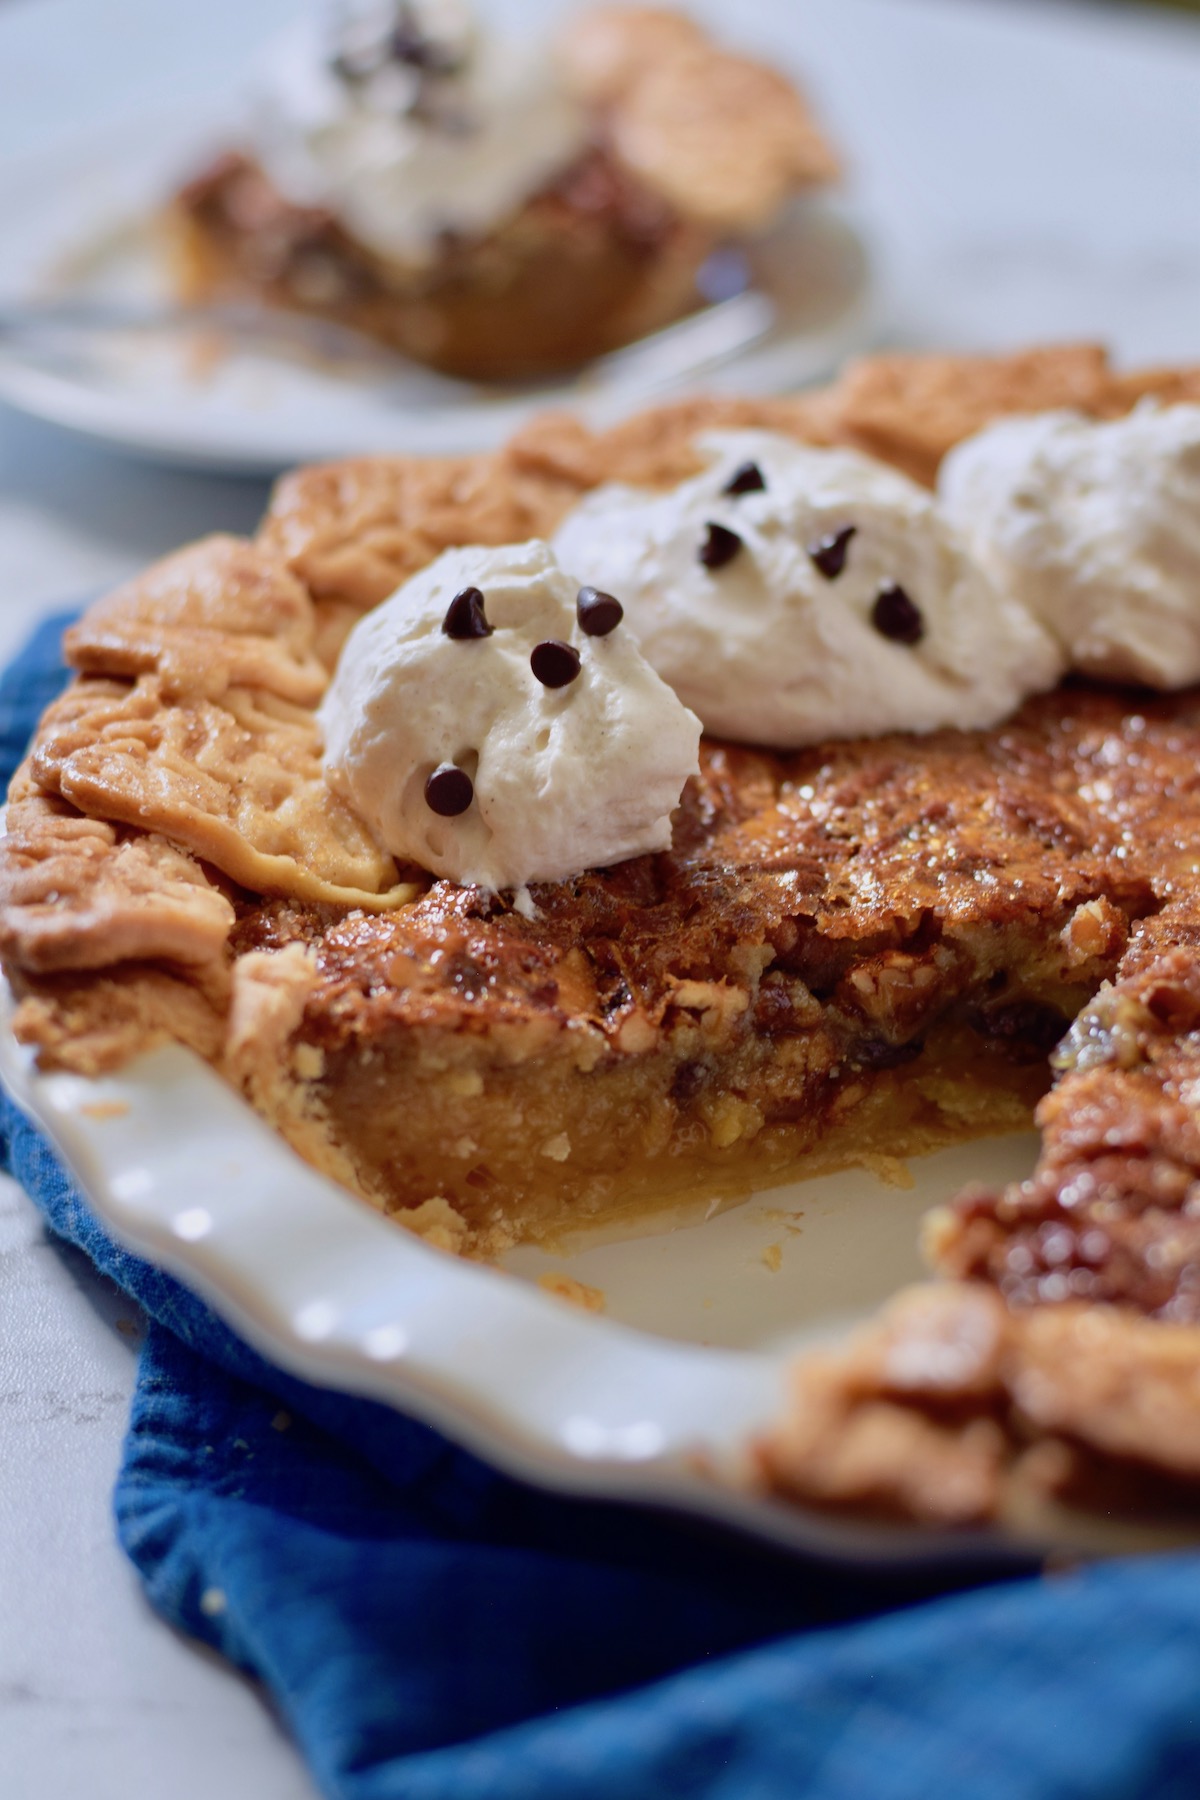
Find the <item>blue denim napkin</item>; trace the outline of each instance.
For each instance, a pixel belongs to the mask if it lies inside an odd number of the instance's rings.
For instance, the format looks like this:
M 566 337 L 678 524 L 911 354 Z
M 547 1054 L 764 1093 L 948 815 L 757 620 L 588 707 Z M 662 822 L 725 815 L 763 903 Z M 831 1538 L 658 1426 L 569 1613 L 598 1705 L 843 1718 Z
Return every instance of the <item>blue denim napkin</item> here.
M 1182 1555 L 999 1583 L 959 1593 L 775 1555 L 678 1521 L 545 1495 L 499 1475 L 431 1431 L 381 1406 L 313 1388 L 266 1364 L 178 1283 L 122 1250 L 100 1229 L 40 1134 L 3 1098 L 0 1150 L 57 1235 L 75 1244 L 139 1303 L 150 1319 L 115 1500 L 118 1535 L 161 1614 L 267 1683 L 325 1794 L 346 1800 L 910 1800 L 941 1794 L 972 1800 L 1192 1800 L 1200 1790 L 1200 1556 Z M 0 680 L 0 759 L 7 780 L 42 707 L 62 683 L 58 620 L 44 627 Z

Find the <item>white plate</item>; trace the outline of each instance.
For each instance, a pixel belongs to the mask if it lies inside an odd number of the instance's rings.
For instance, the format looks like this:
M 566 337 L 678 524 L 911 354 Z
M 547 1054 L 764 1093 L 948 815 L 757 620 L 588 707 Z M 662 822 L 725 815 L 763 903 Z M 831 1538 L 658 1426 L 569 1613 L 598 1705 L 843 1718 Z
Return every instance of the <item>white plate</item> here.
M 13 405 L 79 433 L 164 461 L 267 474 L 300 462 L 379 452 L 453 453 L 486 449 L 502 442 L 529 416 L 548 407 L 572 406 L 597 426 L 618 419 L 654 397 L 690 386 L 754 393 L 777 392 L 822 378 L 871 336 L 873 303 L 867 256 L 858 230 L 845 212 L 824 201 L 800 205 L 756 254 L 760 285 L 775 309 L 775 327 L 751 346 L 695 374 L 686 341 L 646 356 L 615 358 L 605 374 L 517 390 L 488 391 L 380 354 L 355 367 L 349 360 L 323 366 L 261 345 L 212 356 L 200 334 L 147 330 L 72 336 L 55 342 L 0 336 L 0 396 Z M 202 113 L 138 116 L 63 150 L 0 167 L 0 221 L 5 243 L 0 305 L 46 298 L 93 298 L 151 307 L 169 299 L 162 257 L 144 223 L 185 172 L 202 165 L 207 150 L 229 137 L 230 123 L 210 109 Z
M 973 1175 L 1000 1182 L 1029 1170 L 1036 1140 L 1026 1135 L 967 1145 L 914 1163 L 914 1188 L 889 1187 L 861 1170 L 775 1190 L 705 1221 L 625 1242 L 595 1242 L 565 1257 L 519 1249 L 500 1272 L 439 1254 L 308 1168 L 203 1062 L 181 1047 L 159 1050 L 105 1079 L 40 1072 L 0 1019 L 0 1078 L 68 1163 L 94 1210 L 120 1239 L 194 1288 L 253 1345 L 284 1368 L 315 1383 L 377 1398 L 426 1421 L 521 1478 L 550 1488 L 666 1508 L 718 1522 L 809 1554 L 875 1566 L 1022 1563 L 1050 1548 L 1102 1552 L 1154 1546 L 1159 1540 L 1061 1517 L 1022 1541 L 996 1533 L 917 1530 L 848 1521 L 754 1497 L 742 1484 L 748 1442 L 781 1408 L 789 1360 L 802 1346 L 829 1339 L 920 1272 L 914 1245 L 918 1216 Z M 605 1316 L 577 1309 L 537 1285 L 551 1271 L 603 1288 Z

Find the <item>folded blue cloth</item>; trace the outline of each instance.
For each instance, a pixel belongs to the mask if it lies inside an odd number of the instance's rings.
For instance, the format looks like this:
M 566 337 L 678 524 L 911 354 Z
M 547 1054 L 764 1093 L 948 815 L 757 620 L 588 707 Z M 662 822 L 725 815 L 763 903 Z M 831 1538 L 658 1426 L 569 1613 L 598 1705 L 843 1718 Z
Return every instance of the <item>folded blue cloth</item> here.
M 118 1533 L 159 1612 L 267 1683 L 325 1794 L 340 1800 L 814 1800 L 919 1800 L 938 1793 L 978 1800 L 1191 1800 L 1200 1790 L 1200 1556 L 1126 1562 L 946 1593 L 944 1584 L 865 1575 L 771 1553 L 692 1525 L 610 1506 L 553 1498 L 499 1475 L 434 1433 L 381 1406 L 316 1389 L 266 1364 L 181 1285 L 119 1248 L 97 1224 L 45 1142 L 5 1098 L 0 1113 L 3 1158 L 59 1236 L 81 1247 L 150 1317 L 115 1503 Z M 0 680 L 0 757 L 7 780 L 43 706 L 65 678 L 56 654 L 62 620 L 47 625 Z

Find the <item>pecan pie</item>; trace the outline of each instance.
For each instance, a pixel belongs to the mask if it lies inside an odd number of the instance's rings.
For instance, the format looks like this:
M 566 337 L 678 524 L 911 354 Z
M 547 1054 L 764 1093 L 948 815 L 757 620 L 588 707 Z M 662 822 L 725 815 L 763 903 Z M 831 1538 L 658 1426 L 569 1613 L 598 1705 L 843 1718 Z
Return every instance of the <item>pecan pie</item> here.
M 429 170 L 469 151 L 471 134 L 480 135 L 470 68 L 478 50 L 422 31 L 420 5 L 379 2 L 375 36 L 325 57 L 324 79 L 342 83 L 345 118 L 316 120 L 319 148 L 354 117 L 367 120 L 348 191 L 380 157 L 380 131 L 394 128 L 428 139 L 426 161 L 406 178 L 412 191 L 432 182 L 421 232 L 398 233 L 394 219 L 404 195 L 404 170 L 388 174 L 392 219 L 381 201 L 366 223 L 308 168 L 300 179 L 253 143 L 222 155 L 177 194 L 167 219 L 178 285 L 187 299 L 244 294 L 346 324 L 440 370 L 478 380 L 526 378 L 571 368 L 666 324 L 703 302 L 707 259 L 767 227 L 793 195 L 829 182 L 837 174 L 837 158 L 796 89 L 775 70 L 715 47 L 696 23 L 667 9 L 603 6 L 569 23 L 557 47 L 557 80 L 579 123 L 557 157 L 533 158 L 528 191 L 506 190 L 490 208 L 468 199 L 460 222 L 452 182 Z M 530 113 L 515 106 L 479 169 L 465 169 L 458 186 L 476 185 L 505 153 L 505 131 L 518 156 Z M 368 120 L 364 100 L 374 82 L 382 96 Z
M 697 470 L 696 431 L 716 425 L 765 427 L 816 443 L 860 446 L 927 480 L 953 443 L 999 415 L 1066 405 L 1103 419 L 1141 399 L 1200 396 L 1196 372 L 1114 373 L 1100 350 L 1081 345 L 1002 358 L 882 357 L 853 366 L 831 389 L 787 400 L 680 402 L 596 435 L 568 417 L 539 420 L 498 453 L 452 459 L 373 459 L 304 470 L 284 480 L 254 541 L 214 538 L 178 554 L 89 610 L 65 641 L 77 678 L 47 713 L 10 794 L 0 893 L 0 953 L 19 1002 L 15 1028 L 46 1066 L 101 1071 L 166 1038 L 191 1045 L 226 1074 L 305 1157 L 439 1245 L 480 1255 L 697 1190 L 729 1196 L 800 1173 L 910 1152 L 1027 1122 L 1038 1102 L 1045 1143 L 1037 1175 L 1012 1193 L 969 1193 L 929 1226 L 931 1256 L 952 1280 L 916 1294 L 851 1352 L 802 1369 L 794 1415 L 761 1451 L 763 1479 L 808 1501 L 931 1517 L 976 1518 L 1013 1506 L 1030 1485 L 1200 1480 L 1192 1409 L 1200 1373 L 1196 1236 L 1200 901 L 1200 697 L 1069 681 L 994 730 L 839 742 L 783 755 L 709 741 L 676 817 L 672 850 L 533 889 L 534 910 L 394 864 L 322 780 L 316 706 L 352 622 L 449 544 L 503 544 L 550 533 L 582 493 L 611 478 L 667 487 Z

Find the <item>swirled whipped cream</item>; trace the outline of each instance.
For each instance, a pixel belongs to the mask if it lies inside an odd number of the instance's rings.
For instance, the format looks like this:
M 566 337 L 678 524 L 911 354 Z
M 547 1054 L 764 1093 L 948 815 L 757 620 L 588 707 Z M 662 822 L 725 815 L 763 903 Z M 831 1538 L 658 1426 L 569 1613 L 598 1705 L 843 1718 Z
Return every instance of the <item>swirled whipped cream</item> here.
M 849 450 L 816 449 L 769 432 L 722 432 L 700 437 L 699 447 L 710 459 L 702 474 L 663 494 L 613 484 L 588 495 L 565 520 L 554 541 L 559 560 L 586 581 L 618 595 L 646 658 L 713 734 L 779 748 L 896 730 L 924 732 L 944 726 L 987 727 L 1007 716 L 1026 695 L 1052 687 L 1066 667 L 1057 644 L 1023 605 L 976 567 L 928 492 L 891 468 Z
M 509 547 L 452 549 L 412 578 L 353 629 L 321 709 L 327 779 L 358 811 L 389 853 L 458 881 L 497 890 L 557 879 L 670 846 L 672 814 L 688 776 L 697 770 L 700 724 L 642 657 L 611 596 L 586 591 L 559 566 L 547 544 L 535 541 Z
M 351 0 L 326 19 L 310 14 L 277 43 L 265 59 L 253 98 L 255 151 L 272 181 L 289 201 L 330 209 L 354 237 L 386 258 L 417 263 L 429 259 L 446 233 L 476 236 L 501 223 L 575 158 L 587 138 L 586 117 L 561 88 L 549 54 L 525 43 L 488 39 L 476 26 L 464 0 Z
M 938 478 L 941 510 L 962 535 L 974 559 L 995 584 L 1026 606 L 1061 644 L 1065 657 L 1078 672 L 1168 689 L 1200 681 L 1200 406 L 1143 404 L 1125 418 L 1099 423 L 1066 411 L 1014 418 L 994 424 L 953 449 Z

